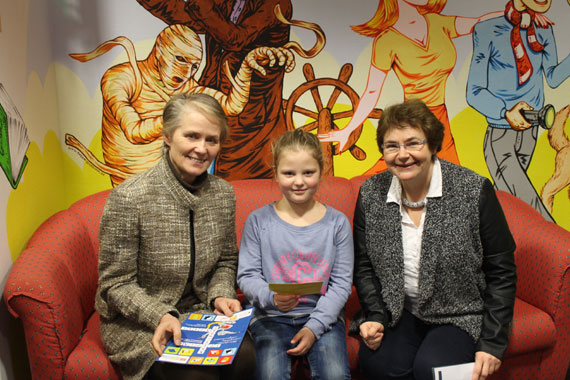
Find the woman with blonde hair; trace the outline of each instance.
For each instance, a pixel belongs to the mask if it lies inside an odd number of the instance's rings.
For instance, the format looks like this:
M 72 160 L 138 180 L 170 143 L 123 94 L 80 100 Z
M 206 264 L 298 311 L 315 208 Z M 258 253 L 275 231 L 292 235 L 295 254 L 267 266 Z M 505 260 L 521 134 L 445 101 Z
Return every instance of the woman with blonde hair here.
M 219 102 L 212 96 L 205 94 L 181 94 L 173 96 L 166 104 L 163 113 L 163 152 L 160 160 L 155 166 L 127 179 L 110 192 L 100 224 L 99 281 L 95 306 L 101 317 L 101 338 L 110 359 L 120 372 L 124 380 L 200 379 L 205 380 L 238 379 L 249 378 L 255 369 L 255 348 L 248 334 L 240 345 L 233 363 L 225 366 L 184 365 L 156 360 L 171 338 L 176 346 L 181 346 L 181 323 L 191 313 L 217 313 L 230 317 L 242 308 L 236 296 L 236 275 L 238 252 L 235 230 L 235 196 L 232 186 L 224 180 L 209 174 L 207 170 L 229 133 L 227 118 Z

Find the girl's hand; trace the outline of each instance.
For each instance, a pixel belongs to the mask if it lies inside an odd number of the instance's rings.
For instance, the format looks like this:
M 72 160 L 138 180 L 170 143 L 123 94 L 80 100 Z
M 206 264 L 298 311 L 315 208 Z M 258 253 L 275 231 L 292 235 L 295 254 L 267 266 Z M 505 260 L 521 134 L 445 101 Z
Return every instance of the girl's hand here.
M 234 312 L 238 312 L 242 310 L 241 303 L 237 299 L 233 299 L 227 298 L 219 297 L 214 300 L 214 314 L 222 314 L 228 317 L 232 316 Z
M 472 380 L 485 380 L 489 376 L 495 373 L 500 367 L 502 362 L 498 359 L 492 355 L 482 351 L 478 351 L 475 355 L 475 362 Z
M 381 343 L 384 333 L 384 327 L 381 323 L 369 321 L 370 322 L 365 322 L 360 325 L 360 334 L 364 343 L 369 349 L 374 350 L 378 349 Z
M 300 295 L 290 295 L 274 294 L 274 303 L 278 310 L 283 312 L 287 312 L 291 310 L 296 307 L 299 303 Z
M 295 356 L 299 356 L 307 354 L 310 349 L 316 340 L 314 333 L 307 327 L 303 327 L 293 338 L 290 343 L 294 345 L 296 344 L 297 346 L 287 351 L 287 354 Z
M 178 319 L 171 314 L 167 313 L 160 320 L 159 324 L 155 330 L 152 340 L 152 345 L 156 355 L 159 356 L 161 355 L 166 345 L 172 336 L 175 345 L 179 346 L 181 343 L 181 325 Z

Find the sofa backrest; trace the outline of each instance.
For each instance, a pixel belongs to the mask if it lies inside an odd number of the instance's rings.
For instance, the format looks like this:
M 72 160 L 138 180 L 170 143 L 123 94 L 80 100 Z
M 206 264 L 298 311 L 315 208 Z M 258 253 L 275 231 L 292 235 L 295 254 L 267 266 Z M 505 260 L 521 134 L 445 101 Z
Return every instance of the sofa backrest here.
M 65 268 L 65 276 L 69 276 L 81 297 L 66 302 L 77 302 L 81 314 L 85 317 L 92 313 L 97 282 L 98 239 L 99 225 L 105 202 L 110 190 L 106 190 L 86 197 L 48 219 L 31 238 L 26 249 L 34 249 L 38 246 L 46 247 L 45 241 L 38 241 L 48 236 L 55 241 L 49 243 L 50 248 L 46 260 L 58 260 Z M 498 190 L 497 194 L 504 211 L 517 245 L 516 253 L 518 282 L 517 296 L 535 306 L 545 310 L 551 310 L 556 303 L 555 299 L 539 290 L 533 285 L 537 280 L 554 282 L 548 285 L 555 291 L 559 286 L 556 279 L 546 275 L 550 271 L 542 261 L 545 249 L 567 255 L 570 244 L 570 233 L 557 225 L 547 221 L 531 207 L 519 199 L 507 193 Z M 236 198 L 236 227 L 237 241 L 239 246 L 245 221 L 250 213 L 254 210 L 279 199 L 282 195 L 278 186 L 274 179 L 249 179 L 230 182 L 234 187 Z M 320 201 L 344 213 L 352 224 L 357 195 L 361 184 L 371 176 L 361 175 L 349 180 L 341 177 L 326 177 L 322 180 L 317 196 Z M 71 260 L 63 254 L 71 249 L 76 252 L 80 260 Z M 559 270 L 566 270 L 562 265 Z M 548 266 L 556 265 L 555 261 Z
M 78 288 L 80 294 L 85 295 L 85 299 L 81 300 L 82 308 L 88 316 L 93 312 L 94 302 L 98 279 L 98 274 L 97 270 L 98 264 L 99 240 L 98 238 L 100 221 L 107 198 L 109 194 L 110 190 L 107 190 L 90 195 L 84 198 L 71 205 L 67 212 L 71 213 L 79 226 L 83 229 L 84 235 L 84 240 L 77 242 L 77 246 L 78 252 L 85 252 L 80 259 L 69 263 L 75 276 L 75 282 Z
M 45 250 L 49 247 L 49 252 L 44 252 L 43 257 L 50 262 L 50 268 L 58 267 L 61 276 L 65 276 L 74 289 L 57 289 L 68 304 L 77 305 L 68 309 L 80 314 L 69 320 L 86 320 L 93 312 L 98 279 L 97 269 L 99 244 L 98 237 L 100 221 L 106 200 L 111 190 L 105 190 L 80 199 L 65 210 L 58 212 L 43 223 L 34 234 L 28 243 L 26 250 Z M 239 245 L 245 221 L 252 211 L 281 197 L 281 191 L 273 179 L 252 179 L 232 182 L 236 195 L 236 230 Z M 327 177 L 322 180 L 317 196 L 320 201 L 345 213 L 352 223 L 355 201 L 355 194 L 351 181 L 340 177 Z M 71 330 L 81 331 L 80 326 Z M 46 237 L 54 241 L 45 242 Z M 42 263 L 38 263 L 41 271 Z
M 245 222 L 249 214 L 253 211 L 281 198 L 282 194 L 277 184 L 274 179 L 249 179 L 245 180 L 239 180 L 231 182 L 234 188 L 236 199 L 236 231 L 239 246 Z M 340 177 L 324 177 L 321 181 L 316 197 L 319 201 L 336 209 L 344 213 L 352 224 L 356 199 L 356 194 L 353 184 L 347 179 Z

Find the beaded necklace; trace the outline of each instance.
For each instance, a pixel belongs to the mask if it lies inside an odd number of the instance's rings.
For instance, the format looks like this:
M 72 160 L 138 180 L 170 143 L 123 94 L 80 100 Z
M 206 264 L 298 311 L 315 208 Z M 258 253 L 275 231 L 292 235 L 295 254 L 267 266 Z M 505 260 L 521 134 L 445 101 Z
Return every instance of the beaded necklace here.
M 401 197 L 401 200 L 404 205 L 411 208 L 422 208 L 426 205 L 427 201 L 428 200 L 424 198 L 424 199 L 418 202 L 412 202 L 408 200 L 404 197 Z

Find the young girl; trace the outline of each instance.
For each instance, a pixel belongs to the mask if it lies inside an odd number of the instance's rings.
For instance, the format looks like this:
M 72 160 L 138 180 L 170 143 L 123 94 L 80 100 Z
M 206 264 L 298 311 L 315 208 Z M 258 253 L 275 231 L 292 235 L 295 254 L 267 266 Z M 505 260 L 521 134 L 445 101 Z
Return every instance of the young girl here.
M 256 379 L 290 379 L 291 361 L 294 357 L 306 356 L 311 370 L 311 378 L 328 379 L 350 379 L 344 325 L 342 311 L 351 291 L 353 266 L 353 243 L 350 223 L 344 214 L 315 200 L 315 195 L 321 178 L 323 159 L 319 139 L 314 135 L 299 129 L 287 132 L 278 139 L 273 147 L 274 172 L 277 183 L 283 194 L 282 198 L 253 212 L 246 221 L 241 243 L 237 281 L 249 304 L 255 306 L 255 315 L 250 326 L 257 355 Z M 324 281 L 320 293 L 302 296 L 277 294 L 269 289 L 269 283 L 298 283 Z

